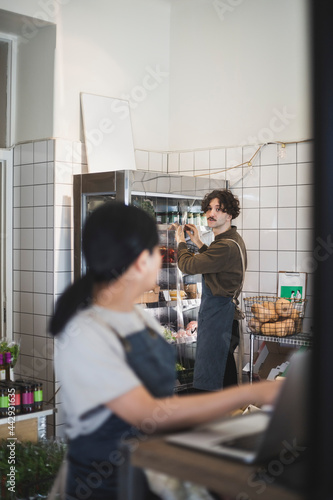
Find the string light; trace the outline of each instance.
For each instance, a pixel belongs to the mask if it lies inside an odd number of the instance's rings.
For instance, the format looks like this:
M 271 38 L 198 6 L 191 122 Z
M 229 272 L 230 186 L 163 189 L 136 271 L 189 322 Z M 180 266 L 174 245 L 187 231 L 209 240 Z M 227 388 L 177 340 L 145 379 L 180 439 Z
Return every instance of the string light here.
M 283 160 L 286 156 L 286 144 L 296 144 L 300 143 L 309 142 L 314 139 L 304 139 L 306 140 L 284 142 L 280 141 L 273 141 L 265 143 L 259 146 L 255 152 L 250 159 L 243 162 L 237 165 L 219 170 L 211 170 L 201 174 L 195 174 L 194 177 L 210 176 L 226 172 L 244 166 L 248 166 L 249 168 L 245 173 L 242 178 L 248 173 L 253 174 L 253 161 L 262 149 L 266 146 L 273 144 L 278 144 L 280 147 L 278 153 L 278 158 Z M 166 151 L 163 153 L 179 153 L 186 152 L 207 151 L 203 149 L 199 149 L 194 151 Z M 136 151 L 144 151 L 148 153 L 153 151 L 141 150 Z M 182 174 L 182 171 L 178 171 L 177 174 Z
M 313 139 L 307 139 L 307 140 L 284 142 L 280 141 L 268 142 L 259 146 L 253 155 L 250 159 L 240 164 L 217 171 L 212 171 L 201 174 L 194 175 L 194 177 L 207 176 L 227 172 L 230 170 L 241 167 L 245 165 L 252 167 L 252 162 L 257 155 L 258 155 L 262 148 L 268 145 L 275 144 L 279 144 L 280 148 L 278 154 L 279 159 L 285 158 L 286 154 L 286 145 L 289 144 L 302 143 L 311 141 Z

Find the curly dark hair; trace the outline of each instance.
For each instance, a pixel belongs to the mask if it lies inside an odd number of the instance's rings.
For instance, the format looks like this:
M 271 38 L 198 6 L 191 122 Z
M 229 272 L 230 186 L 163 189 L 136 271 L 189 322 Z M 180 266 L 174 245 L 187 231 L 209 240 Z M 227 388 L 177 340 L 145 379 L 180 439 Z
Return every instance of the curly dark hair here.
M 239 216 L 240 212 L 239 200 L 230 190 L 224 189 L 219 190 L 214 190 L 211 192 L 206 194 L 203 200 L 202 199 L 201 208 L 205 214 L 209 208 L 209 205 L 212 200 L 216 198 L 220 200 L 220 206 L 223 207 L 223 212 L 224 212 L 232 216 L 232 219 L 236 219 Z

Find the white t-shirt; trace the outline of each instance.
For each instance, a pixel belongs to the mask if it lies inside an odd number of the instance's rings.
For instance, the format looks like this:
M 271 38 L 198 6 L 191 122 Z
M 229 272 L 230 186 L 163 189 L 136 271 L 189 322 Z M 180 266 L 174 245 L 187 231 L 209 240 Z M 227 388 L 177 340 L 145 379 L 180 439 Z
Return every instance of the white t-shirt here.
M 117 312 L 97 306 L 92 306 L 77 313 L 68 323 L 63 331 L 55 337 L 55 363 L 56 379 L 61 385 L 60 393 L 66 416 L 67 432 L 68 437 L 72 439 L 83 434 L 89 434 L 98 428 L 111 415 L 111 411 L 105 406 L 106 403 L 138 386 L 142 383 L 127 363 L 123 346 L 114 333 L 94 319 L 91 313 L 96 314 L 103 321 L 114 326 L 119 334 L 125 337 L 130 334 L 142 330 L 146 325 L 162 334 L 162 327 L 156 320 L 139 306 L 135 306 L 134 312 L 129 313 Z

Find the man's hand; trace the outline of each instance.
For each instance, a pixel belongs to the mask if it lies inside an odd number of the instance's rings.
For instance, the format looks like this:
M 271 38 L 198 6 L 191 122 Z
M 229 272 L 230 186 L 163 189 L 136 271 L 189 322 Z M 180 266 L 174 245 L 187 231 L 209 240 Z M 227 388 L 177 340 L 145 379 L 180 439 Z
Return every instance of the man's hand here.
M 177 225 L 175 229 L 175 238 L 178 245 L 181 241 L 182 242 L 186 243 L 184 231 L 184 227 L 180 225 Z
M 203 246 L 203 242 L 201 240 L 199 236 L 199 232 L 197 227 L 193 224 L 185 224 L 185 230 L 188 235 L 193 243 L 199 248 L 200 248 Z

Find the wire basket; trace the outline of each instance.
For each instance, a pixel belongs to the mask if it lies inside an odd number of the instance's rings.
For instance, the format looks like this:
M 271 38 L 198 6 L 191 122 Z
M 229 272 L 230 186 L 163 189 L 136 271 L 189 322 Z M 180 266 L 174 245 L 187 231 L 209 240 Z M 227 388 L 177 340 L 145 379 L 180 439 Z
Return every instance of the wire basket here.
M 282 337 L 302 332 L 302 323 L 305 313 L 307 299 L 289 299 L 273 296 L 256 296 L 244 298 L 245 315 L 247 323 L 247 329 L 248 333 L 252 333 L 265 335 Z

